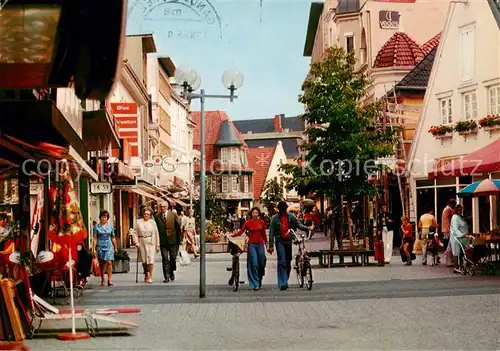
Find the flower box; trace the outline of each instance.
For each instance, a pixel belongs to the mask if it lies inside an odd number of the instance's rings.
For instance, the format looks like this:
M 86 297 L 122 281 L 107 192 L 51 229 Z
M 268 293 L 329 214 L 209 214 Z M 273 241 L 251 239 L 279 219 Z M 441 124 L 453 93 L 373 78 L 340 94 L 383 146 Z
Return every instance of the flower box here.
M 452 132 L 454 131 L 454 127 L 446 125 L 441 125 L 437 126 L 431 126 L 428 132 L 438 139 L 448 138 L 452 136 Z
M 122 259 L 113 261 L 112 265 L 113 273 L 128 273 L 130 270 L 130 260 L 124 259 L 126 260 L 120 260 Z
M 474 120 L 464 120 L 456 123 L 453 130 L 461 135 L 465 135 L 477 133 L 478 123 Z
M 500 127 L 500 115 L 487 115 L 487 116 L 479 121 L 479 125 L 486 130 L 488 130 L 485 128 L 489 128 L 494 127 L 493 130 L 495 129 L 499 129 Z
M 495 130 L 500 130 L 500 125 L 495 125 L 493 126 L 486 126 L 482 127 L 482 129 L 488 132 L 497 131 Z

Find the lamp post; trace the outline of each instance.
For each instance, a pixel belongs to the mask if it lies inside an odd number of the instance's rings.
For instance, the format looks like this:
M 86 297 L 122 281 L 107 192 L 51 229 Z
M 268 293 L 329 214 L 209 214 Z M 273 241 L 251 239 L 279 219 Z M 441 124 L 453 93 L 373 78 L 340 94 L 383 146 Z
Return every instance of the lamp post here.
M 194 99 L 200 99 L 200 160 L 201 164 L 200 171 L 200 215 L 201 219 L 200 228 L 200 270 L 199 293 L 200 298 L 206 297 L 206 234 L 205 230 L 206 226 L 206 176 L 205 153 L 205 98 L 229 99 L 232 103 L 237 96 L 233 93 L 242 86 L 244 79 L 243 74 L 237 70 L 229 69 L 225 71 L 222 76 L 222 82 L 225 88 L 230 91 L 230 95 L 216 95 L 206 94 L 205 90 L 201 88 L 200 93 L 194 93 L 201 85 L 201 78 L 194 69 L 180 67 L 176 69 L 175 79 L 183 88 L 181 95 L 190 102 Z

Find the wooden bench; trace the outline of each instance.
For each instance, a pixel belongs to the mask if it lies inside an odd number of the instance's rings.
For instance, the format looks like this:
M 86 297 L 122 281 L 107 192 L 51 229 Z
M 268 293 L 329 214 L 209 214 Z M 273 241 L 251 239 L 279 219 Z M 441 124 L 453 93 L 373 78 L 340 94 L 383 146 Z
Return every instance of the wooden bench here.
M 369 257 L 374 255 L 374 250 L 363 248 L 352 248 L 354 249 L 331 250 L 320 250 L 308 252 L 309 256 L 318 258 L 320 268 L 342 266 L 365 266 L 369 264 Z M 342 260 L 346 257 L 352 257 L 352 263 L 334 263 L 334 257 L 337 256 Z

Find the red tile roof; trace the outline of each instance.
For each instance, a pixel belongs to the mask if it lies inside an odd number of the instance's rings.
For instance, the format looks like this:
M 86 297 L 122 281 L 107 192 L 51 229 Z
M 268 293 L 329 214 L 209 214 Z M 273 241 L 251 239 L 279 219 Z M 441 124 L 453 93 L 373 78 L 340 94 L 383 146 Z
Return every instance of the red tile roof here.
M 218 139 L 221 126 L 224 121 L 229 121 L 236 134 L 243 144 L 243 148 L 247 149 L 247 144 L 234 124 L 227 114 L 223 111 L 205 111 L 205 162 L 207 170 L 221 170 L 220 162 L 217 162 L 218 158 L 218 150 L 216 146 L 216 143 Z M 197 111 L 191 113 L 191 117 L 196 126 L 193 128 L 193 148 L 200 151 L 200 129 L 201 113 Z M 199 164 L 195 164 L 195 172 L 200 170 Z M 236 171 L 239 169 L 235 169 L 233 165 L 230 169 Z M 243 167 L 242 170 L 248 170 L 248 167 Z
M 440 41 L 441 33 L 439 33 L 430 39 L 424 44 L 421 47 L 424 52 L 425 55 L 429 54 L 432 50 L 433 48 L 438 46 Z
M 268 173 L 276 148 L 277 147 L 261 147 L 259 148 L 252 148 L 248 149 L 248 161 L 250 168 L 254 170 L 253 177 L 254 201 L 260 198 Z
M 417 43 L 406 34 L 401 32 L 397 32 L 385 43 L 378 53 L 374 64 L 374 68 L 401 67 L 413 67 L 425 57 L 424 52 Z

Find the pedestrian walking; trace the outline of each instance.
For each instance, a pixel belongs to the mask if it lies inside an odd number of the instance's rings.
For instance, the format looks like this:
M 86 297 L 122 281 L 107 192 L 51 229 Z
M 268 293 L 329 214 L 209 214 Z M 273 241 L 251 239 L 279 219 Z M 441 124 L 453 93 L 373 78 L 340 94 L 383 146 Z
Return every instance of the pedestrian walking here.
M 453 267 L 453 255 L 451 246 L 452 244 L 450 238 L 450 229 L 451 219 L 454 213 L 454 209 L 456 205 L 456 200 L 451 198 L 447 205 L 444 209 L 442 213 L 441 224 L 441 228 L 443 235 L 443 244 L 445 248 L 446 266 L 449 267 Z
M 414 235 L 413 234 L 413 227 L 410 222 L 408 217 L 402 217 L 401 221 L 402 221 L 401 229 L 402 235 L 402 244 L 403 254 L 405 255 L 406 259 L 405 265 L 412 265 L 412 259 L 411 254 L 413 250 Z
M 145 277 L 144 281 L 147 283 L 153 283 L 152 278 L 155 260 L 155 255 L 159 250 L 159 245 L 160 241 L 158 228 L 155 221 L 152 218 L 152 210 L 149 208 L 144 208 L 142 212 L 142 218 L 138 219 L 136 230 L 133 232 L 135 245 L 138 246 L 141 260 L 145 273 Z
M 393 250 L 394 222 L 392 215 L 388 210 L 386 203 L 381 206 L 381 211 L 378 216 L 378 229 L 381 234 L 382 241 L 384 245 L 384 256 L 385 264 L 390 264 L 392 257 Z
M 278 280 L 278 287 L 282 290 L 288 290 L 288 282 L 291 270 L 292 252 L 292 243 L 293 239 L 288 232 L 289 229 L 298 229 L 306 231 L 314 230 L 314 225 L 307 226 L 300 223 L 295 216 L 287 211 L 288 205 L 284 200 L 278 203 L 278 213 L 273 216 L 270 223 L 269 245 L 268 252 L 272 254 L 274 250 L 275 243 L 278 259 L 278 268 L 277 272 Z
M 259 290 L 262 286 L 262 281 L 265 271 L 265 264 L 266 258 L 265 247 L 267 244 L 266 223 L 260 218 L 261 214 L 259 208 L 255 207 L 251 209 L 252 219 L 245 221 L 241 229 L 232 235 L 232 237 L 241 236 L 246 230 L 248 233 L 247 270 L 249 285 L 250 289 Z
M 155 221 L 158 227 L 160 242 L 160 250 L 162 258 L 162 263 L 164 278 L 164 283 L 175 280 L 176 262 L 179 251 L 179 247 L 182 241 L 181 224 L 178 216 L 176 212 L 174 212 L 170 204 L 166 203 L 162 203 L 160 206 L 160 212 L 154 216 Z
M 99 215 L 100 223 L 96 224 L 93 229 L 93 251 L 98 258 L 101 275 L 101 286 L 105 286 L 105 278 L 104 280 L 105 271 L 104 266 L 106 265 L 108 277 L 108 286 L 113 286 L 112 281 L 112 263 L 114 260 L 114 254 L 117 250 L 117 247 L 115 238 L 114 229 L 109 222 L 109 218 L 110 216 L 108 211 L 102 211 Z
M 460 269 L 462 265 L 463 255 L 464 253 L 462 252 L 461 245 L 465 247 L 469 240 L 469 228 L 467 223 L 463 217 L 463 208 L 460 204 L 456 206 L 451 220 L 450 227 L 450 240 L 452 243 L 452 248 L 454 268 L 454 273 L 463 273 Z
M 427 249 L 428 239 L 431 227 L 437 228 L 438 224 L 436 219 L 434 215 L 434 211 L 432 207 L 429 207 L 426 212 L 426 213 L 421 216 L 419 221 L 420 237 L 422 245 L 422 264 L 427 266 Z
M 195 236 L 196 236 L 196 225 L 194 216 L 194 212 L 191 208 L 188 211 L 188 216 L 184 216 L 181 223 L 181 227 L 186 243 L 191 249 L 193 253 L 196 259 L 199 255 L 197 251 Z

